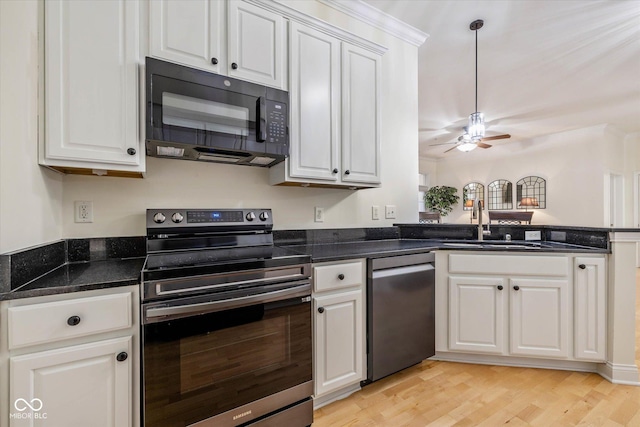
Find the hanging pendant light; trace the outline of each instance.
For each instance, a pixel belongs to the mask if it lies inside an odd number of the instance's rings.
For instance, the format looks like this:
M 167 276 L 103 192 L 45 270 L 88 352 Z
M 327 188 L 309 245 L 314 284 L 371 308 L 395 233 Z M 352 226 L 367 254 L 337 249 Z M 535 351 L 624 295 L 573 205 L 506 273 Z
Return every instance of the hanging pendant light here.
M 469 115 L 469 119 L 468 132 L 472 142 L 477 143 L 485 136 L 484 114 L 478 111 L 477 101 L 478 97 L 478 31 L 483 25 L 483 20 L 474 20 L 470 25 L 470 29 L 475 31 L 475 105 L 475 112 Z

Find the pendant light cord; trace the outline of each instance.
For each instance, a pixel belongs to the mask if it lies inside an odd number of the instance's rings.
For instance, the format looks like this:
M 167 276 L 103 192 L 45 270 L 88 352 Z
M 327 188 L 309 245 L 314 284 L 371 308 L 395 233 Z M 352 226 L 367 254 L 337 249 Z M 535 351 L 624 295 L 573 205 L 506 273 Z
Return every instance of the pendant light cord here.
M 478 96 L 478 31 L 476 28 L 475 33 L 475 65 L 475 112 L 478 112 L 477 102 Z

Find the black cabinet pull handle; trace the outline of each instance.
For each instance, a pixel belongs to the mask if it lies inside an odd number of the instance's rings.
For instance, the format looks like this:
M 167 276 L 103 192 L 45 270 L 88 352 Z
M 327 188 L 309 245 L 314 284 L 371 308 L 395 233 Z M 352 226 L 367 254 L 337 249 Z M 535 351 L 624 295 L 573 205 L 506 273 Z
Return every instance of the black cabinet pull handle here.
M 81 319 L 79 316 L 75 315 L 76 316 L 72 316 L 67 319 L 67 324 L 70 326 L 75 326 L 79 324 L 81 320 Z
M 339 274 L 338 277 L 339 280 L 344 280 L 345 277 L 344 274 Z
M 345 175 L 349 175 L 350 173 L 349 169 L 348 171 L 347 169 L 344 173 Z
M 324 313 L 325 309 L 323 307 L 319 307 L 318 310 L 319 313 Z
M 585 269 L 586 267 L 586 265 L 584 264 L 580 264 L 578 267 L 581 269 Z
M 120 362 L 124 361 L 128 358 L 128 354 L 125 352 L 121 352 L 116 356 L 116 360 Z
M 231 64 L 232 69 L 237 70 L 235 69 L 239 69 L 238 68 L 237 62 L 236 64 L 235 62 Z
M 336 168 L 334 168 L 332 172 L 333 173 L 335 174 L 338 173 L 338 169 Z
M 501 291 L 502 289 L 503 291 L 503 286 L 502 285 L 498 285 L 497 288 L 497 289 Z
M 519 286 L 515 286 L 512 288 L 516 291 L 517 291 L 521 288 Z
M 213 65 L 217 65 L 218 63 L 218 59 L 214 57 L 212 59 L 211 57 L 211 62 Z
M 134 155 L 136 154 L 136 150 L 133 148 L 129 148 L 128 147 L 127 152 L 130 155 Z

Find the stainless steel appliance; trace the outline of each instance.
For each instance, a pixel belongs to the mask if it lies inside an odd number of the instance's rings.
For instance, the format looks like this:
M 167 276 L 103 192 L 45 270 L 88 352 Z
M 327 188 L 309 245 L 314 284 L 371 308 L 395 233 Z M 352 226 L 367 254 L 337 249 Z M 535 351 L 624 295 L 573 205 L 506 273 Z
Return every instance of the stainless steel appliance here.
M 142 273 L 142 340 L 143 420 L 145 427 L 269 425 L 308 426 L 313 420 L 312 389 L 312 353 L 310 259 L 307 255 L 299 255 L 273 245 L 271 211 L 267 209 L 250 210 L 246 209 L 149 209 L 147 213 L 147 257 Z
M 287 92 L 151 58 L 146 58 L 146 153 L 150 156 L 257 166 L 271 166 L 283 160 L 289 155 L 288 109 L 289 98 Z
M 435 354 L 435 255 L 431 253 L 418 254 L 371 259 L 368 260 L 367 301 L 367 351 L 368 372 L 366 384 L 418 363 Z

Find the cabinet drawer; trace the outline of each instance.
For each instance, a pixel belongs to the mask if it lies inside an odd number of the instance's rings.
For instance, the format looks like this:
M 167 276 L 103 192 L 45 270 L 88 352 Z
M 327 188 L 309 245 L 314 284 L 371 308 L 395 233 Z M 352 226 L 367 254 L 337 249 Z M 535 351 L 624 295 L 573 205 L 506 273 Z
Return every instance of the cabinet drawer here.
M 12 307 L 8 309 L 8 345 L 10 349 L 51 342 L 132 327 L 132 301 L 131 292 L 109 295 L 75 299 L 71 300 Z
M 314 266 L 313 272 L 314 282 L 314 291 L 319 292 L 344 288 L 358 286 L 364 283 L 364 264 L 362 260 L 354 262 L 326 265 Z
M 558 256 L 506 255 L 457 254 L 449 254 L 449 273 L 524 275 L 546 276 L 567 277 L 569 270 L 569 264 L 567 256 Z

